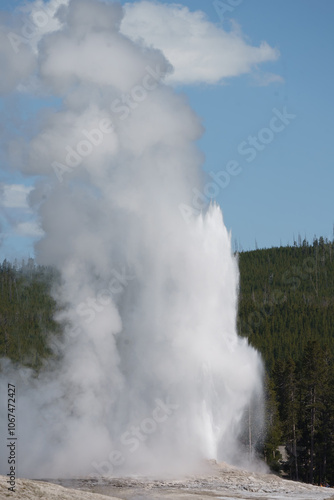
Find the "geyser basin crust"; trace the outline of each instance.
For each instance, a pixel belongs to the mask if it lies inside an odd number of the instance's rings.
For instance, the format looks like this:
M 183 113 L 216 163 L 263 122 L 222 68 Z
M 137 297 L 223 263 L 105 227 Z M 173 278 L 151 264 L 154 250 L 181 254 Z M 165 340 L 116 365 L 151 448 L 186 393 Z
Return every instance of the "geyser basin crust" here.
M 7 478 L 4 476 L 0 476 L 0 500 L 8 500 L 8 498 L 18 498 L 21 500 L 34 500 L 42 498 L 48 500 L 106 500 L 106 496 L 95 493 L 69 489 L 62 486 L 46 482 L 23 479 L 16 479 L 16 483 L 15 492 L 8 492 Z M 108 495 L 108 499 L 115 500 L 121 500 L 118 498 Z
M 21 500 L 31 500 L 37 498 L 37 492 L 50 500 L 61 498 L 65 500 L 90 500 L 108 498 L 127 500 L 199 500 L 211 500 L 215 498 L 223 499 L 264 500 L 315 500 L 334 499 L 333 490 L 281 479 L 274 475 L 254 473 L 234 468 L 225 464 L 218 464 L 211 461 L 210 466 L 202 464 L 206 472 L 191 476 L 175 479 L 150 479 L 141 477 L 106 479 L 101 477 L 99 481 L 88 479 L 81 479 L 56 482 L 65 485 L 69 490 L 49 483 L 24 480 L 18 480 L 18 490 Z M 4 478 L 0 477 L 0 498 L 8 498 L 3 496 Z M 87 490 L 94 493 L 86 493 Z

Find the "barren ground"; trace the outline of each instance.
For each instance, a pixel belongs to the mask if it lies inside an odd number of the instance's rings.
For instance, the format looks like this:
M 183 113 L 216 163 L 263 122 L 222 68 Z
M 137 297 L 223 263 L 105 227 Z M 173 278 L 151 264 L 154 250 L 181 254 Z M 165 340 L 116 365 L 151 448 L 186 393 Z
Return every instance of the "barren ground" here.
M 163 480 L 139 477 L 123 478 L 106 478 L 96 479 L 84 478 L 68 480 L 51 480 L 52 482 L 33 481 L 24 479 L 16 479 L 16 493 L 9 492 L 5 476 L 0 476 L 0 499 L 17 498 L 21 500 L 45 499 L 50 500 L 100 500 L 104 499 L 135 500 L 210 500 L 214 498 L 222 500 L 240 499 L 245 500 L 314 500 L 329 499 L 334 500 L 334 488 L 322 488 L 301 483 L 284 480 L 272 474 L 260 474 L 237 469 L 224 464 L 212 463 L 209 471 L 203 474 L 176 479 Z

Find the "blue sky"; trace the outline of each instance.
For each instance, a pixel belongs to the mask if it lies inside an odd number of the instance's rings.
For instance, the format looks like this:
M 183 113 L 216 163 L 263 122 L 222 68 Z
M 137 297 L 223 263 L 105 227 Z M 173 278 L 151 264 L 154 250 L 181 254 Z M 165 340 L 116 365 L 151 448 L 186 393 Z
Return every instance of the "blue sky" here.
M 292 2 L 277 0 L 254 0 L 242 2 L 231 15 L 241 25 L 243 32 L 255 45 L 264 40 L 281 51 L 279 60 L 265 67 L 284 77 L 284 83 L 276 83 L 266 86 L 255 86 L 250 75 L 229 80 L 225 86 L 194 88 L 187 89 L 191 104 L 204 119 L 206 132 L 200 144 L 206 155 L 206 168 L 220 170 L 231 159 L 243 161 L 244 168 L 242 173 L 234 178 L 218 198 L 223 210 L 225 222 L 232 231 L 233 236 L 245 250 L 254 248 L 255 239 L 259 247 L 269 247 L 293 242 L 293 234 L 297 240 L 298 232 L 312 241 L 314 234 L 333 238 L 334 209 L 333 192 L 334 179 L 333 142 L 332 135 L 334 131 L 333 106 L 333 77 L 334 33 L 332 27 L 334 15 L 334 3 L 330 1 L 296 0 Z M 261 152 L 253 162 L 248 164 L 237 153 L 237 145 L 250 135 L 254 135 L 269 122 L 274 107 L 282 109 L 284 105 L 297 118 Z M 194 2 L 196 6 L 207 12 L 214 23 L 215 14 L 211 2 Z M 193 2 L 181 2 L 190 7 Z
M 222 208 L 225 222 L 239 248 L 245 250 L 253 249 L 256 241 L 258 247 L 270 247 L 293 242 L 299 233 L 312 241 L 314 234 L 332 239 L 334 218 L 333 188 L 334 182 L 333 153 L 333 70 L 334 34 L 332 25 L 334 17 L 334 3 L 330 0 L 270 0 L 241 1 L 232 11 L 227 11 L 222 22 L 214 8 L 214 1 L 184 0 L 177 2 L 191 9 L 204 11 L 209 21 L 229 31 L 234 21 L 240 26 L 245 40 L 252 46 L 259 46 L 262 41 L 279 50 L 280 56 L 276 61 L 266 62 L 246 74 L 224 79 L 218 84 L 202 83 L 176 86 L 176 90 L 187 95 L 191 105 L 202 119 L 206 133 L 198 143 L 205 156 L 204 171 L 224 172 L 229 161 L 238 162 L 242 172 L 232 177 L 226 188 L 220 188 L 216 198 Z M 23 209 L 23 218 L 26 224 L 36 216 L 23 206 L 13 208 L 0 206 L 0 221 L 2 229 L 2 245 L 0 249 L 0 259 L 33 256 L 33 242 L 38 236 L 24 231 L 16 232 L 11 229 L 11 217 L 17 222 Z M 11 97 L 0 99 L 2 121 L 8 127 L 1 127 L 4 142 L 8 133 L 9 122 L 5 116 L 12 114 L 21 120 L 18 130 L 31 133 L 28 118 L 36 114 L 39 108 L 56 105 L 55 100 L 33 100 L 22 95 L 18 101 Z M 241 143 L 248 142 L 250 137 L 267 137 L 263 129 L 268 129 L 276 110 L 282 113 L 285 107 L 286 112 L 295 116 L 281 132 L 274 133 L 272 139 L 257 152 L 254 160 L 248 163 L 249 155 L 239 153 Z M 32 185 L 34 179 L 23 179 L 21 175 L 8 168 L 4 155 L 0 153 L 1 162 L 0 183 Z M 6 1 L 1 3 L 1 10 L 11 10 L 21 2 Z M 277 81 L 264 85 L 266 73 L 278 75 Z M 15 123 L 9 126 L 15 134 Z M 156 2 L 163 5 L 169 2 Z

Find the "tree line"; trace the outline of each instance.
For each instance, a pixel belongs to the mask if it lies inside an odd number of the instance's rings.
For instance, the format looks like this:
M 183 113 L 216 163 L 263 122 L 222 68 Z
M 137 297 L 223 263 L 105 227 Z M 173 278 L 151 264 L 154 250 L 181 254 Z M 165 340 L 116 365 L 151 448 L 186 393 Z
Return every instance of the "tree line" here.
M 272 469 L 291 479 L 318 484 L 334 486 L 334 242 L 315 237 L 312 244 L 300 240 L 292 246 L 258 250 L 239 254 L 240 282 L 240 293 L 238 323 L 239 334 L 248 337 L 249 342 L 261 352 L 266 367 L 266 411 L 267 433 L 261 450 Z M 284 446 L 284 454 L 279 453 L 278 446 Z
M 58 273 L 52 268 L 41 266 L 36 266 L 32 258 L 25 262 L 12 264 L 6 260 L 0 265 L 0 358 L 8 358 L 14 363 L 29 367 L 38 372 L 47 358 L 51 357 L 53 354 L 49 346 L 50 335 L 61 335 L 61 327 L 53 319 L 58 307 L 51 295 L 51 288 L 59 278 Z

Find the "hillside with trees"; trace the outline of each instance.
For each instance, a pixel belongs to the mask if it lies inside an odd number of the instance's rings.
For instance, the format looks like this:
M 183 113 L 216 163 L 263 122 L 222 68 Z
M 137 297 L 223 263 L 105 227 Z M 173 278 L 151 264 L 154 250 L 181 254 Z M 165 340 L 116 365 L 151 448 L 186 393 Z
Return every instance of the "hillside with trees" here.
M 16 263 L 12 264 L 5 260 L 0 266 L 0 358 L 8 357 L 14 363 L 33 368 L 37 373 L 47 358 L 53 355 L 48 344 L 51 335 L 61 336 L 61 327 L 54 321 L 53 317 L 58 307 L 51 295 L 51 289 L 58 279 L 58 274 L 55 270 L 41 266 L 36 266 L 33 260 L 29 259 L 27 263 L 23 261 L 20 266 Z
M 292 246 L 238 253 L 240 273 L 240 295 L 238 317 L 238 330 L 240 335 L 247 337 L 250 343 L 262 353 L 266 371 L 265 388 L 267 433 L 259 451 L 273 470 L 290 478 L 312 483 L 334 485 L 334 242 L 315 238 L 312 244 L 300 240 Z M 26 263 L 19 264 L 5 261 L 0 265 L 0 358 L 9 358 L 15 363 L 33 368 L 36 375 L 49 358 L 55 355 L 50 346 L 51 336 L 62 337 L 61 327 L 53 319 L 59 307 L 52 297 L 51 290 L 59 281 L 59 274 L 51 268 L 36 266 L 31 259 Z M 285 447 L 287 456 L 284 462 L 278 450 L 279 445 Z
M 266 459 L 273 469 L 285 473 L 289 478 L 312 483 L 334 485 L 334 274 L 334 243 L 321 238 L 315 239 L 311 245 L 305 240 L 293 246 L 258 250 L 239 254 L 240 280 L 240 293 L 238 323 L 239 334 L 248 337 L 250 343 L 260 351 L 263 357 L 267 375 L 266 389 L 268 433 L 264 447 Z M 288 459 L 283 464 L 276 447 L 285 444 Z
M 277 360 L 286 360 L 291 356 L 296 362 L 300 359 L 308 341 L 317 340 L 323 348 L 325 344 L 334 355 L 334 244 L 321 238 L 310 245 L 305 240 L 298 246 L 258 250 L 239 254 L 240 283 L 239 321 L 238 326 L 239 334 L 247 336 L 251 344 L 261 351 L 270 375 Z

